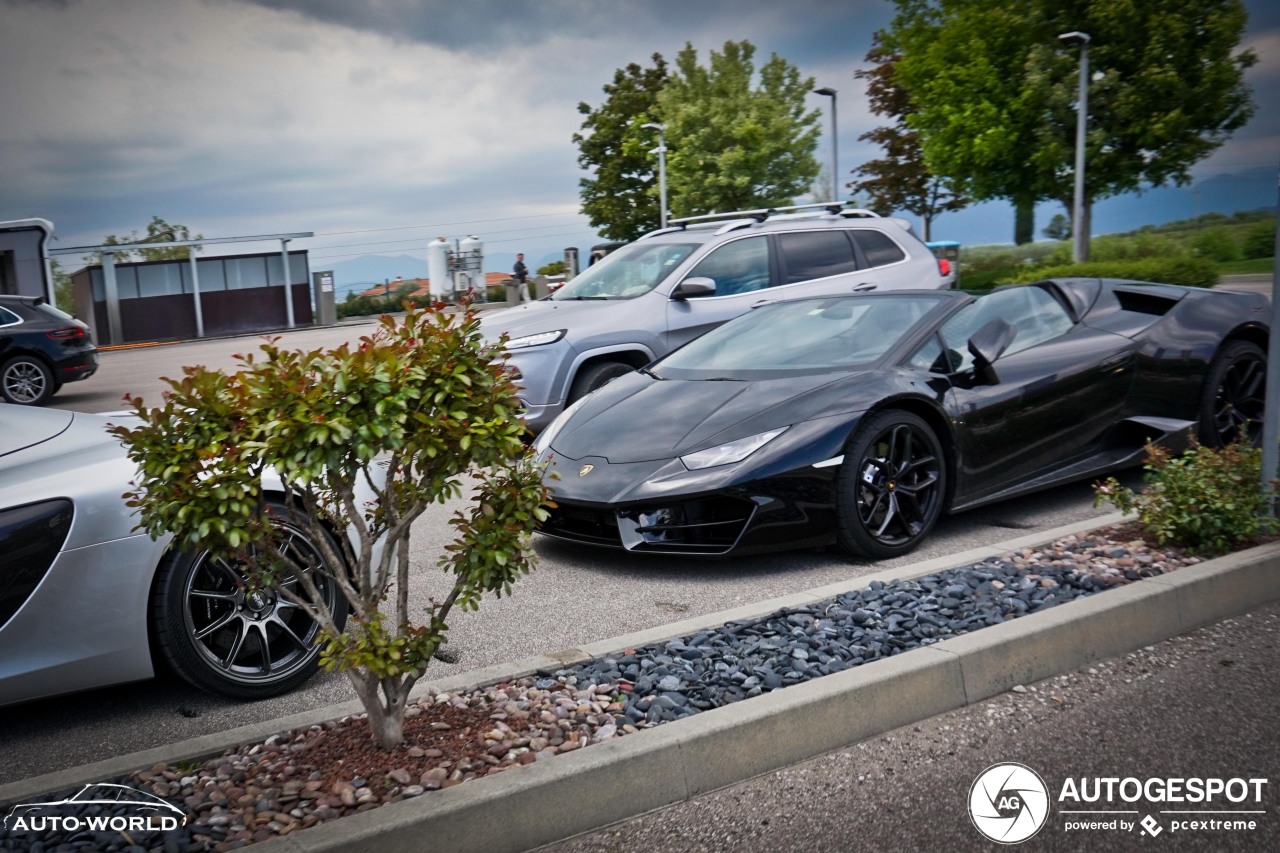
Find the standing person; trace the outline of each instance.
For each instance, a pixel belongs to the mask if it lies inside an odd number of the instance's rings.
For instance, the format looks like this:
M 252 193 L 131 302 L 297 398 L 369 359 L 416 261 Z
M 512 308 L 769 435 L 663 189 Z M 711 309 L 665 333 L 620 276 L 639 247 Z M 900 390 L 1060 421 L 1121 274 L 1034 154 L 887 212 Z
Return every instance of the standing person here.
M 513 269 L 513 277 L 517 283 L 521 302 L 527 302 L 531 301 L 531 297 L 529 293 L 527 283 L 528 273 L 528 269 L 524 262 L 524 257 L 523 253 L 517 253 L 516 260 Z

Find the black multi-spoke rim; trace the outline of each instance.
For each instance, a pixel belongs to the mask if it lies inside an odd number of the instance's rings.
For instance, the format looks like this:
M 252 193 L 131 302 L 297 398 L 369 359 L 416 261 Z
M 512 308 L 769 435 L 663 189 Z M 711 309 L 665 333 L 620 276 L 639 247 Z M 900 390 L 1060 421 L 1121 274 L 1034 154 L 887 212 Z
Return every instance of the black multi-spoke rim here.
M 315 642 L 321 627 L 298 605 L 280 593 L 282 588 L 297 592 L 299 597 L 306 597 L 296 576 L 281 582 L 278 586 L 250 589 L 245 568 L 240 562 L 204 553 L 188 576 L 185 592 L 184 624 L 195 649 L 209 665 L 226 678 L 248 684 L 279 681 L 308 665 L 316 653 Z M 325 564 L 316 548 L 296 529 L 283 525 L 284 538 L 281 553 L 311 573 L 313 581 L 324 593 L 328 610 L 332 613 L 337 589 L 321 568 Z
M 1240 358 L 1228 366 L 1216 391 L 1214 406 L 1214 430 L 1221 444 L 1244 440 L 1255 443 L 1259 442 L 1264 408 L 1266 365 L 1264 359 L 1252 354 Z
M 899 546 L 910 542 L 921 536 L 937 512 L 939 497 L 939 460 L 924 437 L 910 424 L 897 424 L 886 429 L 870 444 L 858 466 L 857 510 L 864 529 L 879 543 L 890 546 Z

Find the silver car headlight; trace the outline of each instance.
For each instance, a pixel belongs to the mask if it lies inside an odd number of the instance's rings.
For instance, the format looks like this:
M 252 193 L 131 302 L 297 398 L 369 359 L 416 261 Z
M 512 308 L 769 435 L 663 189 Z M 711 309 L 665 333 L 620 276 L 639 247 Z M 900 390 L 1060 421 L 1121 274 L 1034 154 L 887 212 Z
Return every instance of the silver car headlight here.
M 740 462 L 784 432 L 789 427 L 783 427 L 682 456 L 681 461 L 690 471 Z
M 562 339 L 567 332 L 566 328 L 553 331 L 524 336 L 506 341 L 506 350 L 513 350 L 552 344 Z

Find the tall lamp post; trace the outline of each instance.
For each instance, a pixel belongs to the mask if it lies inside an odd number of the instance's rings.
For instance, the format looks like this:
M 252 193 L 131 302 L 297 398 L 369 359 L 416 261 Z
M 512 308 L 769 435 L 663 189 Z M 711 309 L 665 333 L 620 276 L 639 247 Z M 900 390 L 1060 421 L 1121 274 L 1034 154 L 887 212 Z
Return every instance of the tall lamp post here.
M 668 220 L 666 175 L 665 156 L 667 150 L 665 144 L 665 125 L 658 123 L 645 123 L 643 127 L 658 130 L 659 142 L 657 149 L 653 149 L 659 156 L 660 206 L 660 226 L 666 229 Z
M 832 201 L 839 201 L 839 196 L 838 184 L 839 178 L 837 153 L 838 149 L 837 140 L 837 91 L 829 86 L 812 90 L 813 94 L 831 97 L 831 125 L 832 181 Z
M 1079 45 L 1080 49 L 1075 160 L 1072 234 L 1073 238 L 1073 262 L 1080 263 L 1084 261 L 1088 253 L 1087 237 L 1084 227 L 1085 144 L 1088 108 L 1088 47 L 1091 37 L 1085 32 L 1074 31 L 1058 35 L 1060 40 L 1069 45 Z

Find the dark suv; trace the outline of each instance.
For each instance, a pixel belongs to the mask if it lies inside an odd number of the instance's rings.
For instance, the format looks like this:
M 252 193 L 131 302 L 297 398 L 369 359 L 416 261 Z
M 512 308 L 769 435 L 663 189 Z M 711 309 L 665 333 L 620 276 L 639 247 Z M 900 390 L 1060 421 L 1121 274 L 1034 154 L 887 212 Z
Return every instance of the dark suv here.
M 97 351 L 86 325 L 38 297 L 0 295 L 0 398 L 5 402 L 22 405 L 42 405 L 65 383 L 87 378 L 96 371 L 98 364 Z

